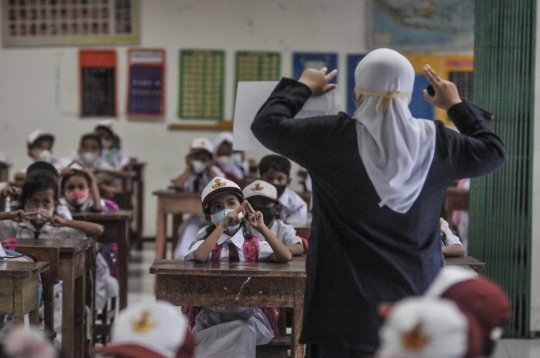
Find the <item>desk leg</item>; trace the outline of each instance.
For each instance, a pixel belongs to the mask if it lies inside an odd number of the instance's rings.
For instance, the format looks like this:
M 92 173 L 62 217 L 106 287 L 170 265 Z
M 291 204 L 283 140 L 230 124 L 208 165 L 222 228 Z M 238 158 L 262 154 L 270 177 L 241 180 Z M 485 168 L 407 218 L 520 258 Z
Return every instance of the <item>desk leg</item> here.
M 75 309 L 74 316 L 75 320 L 74 339 L 74 346 L 75 356 L 84 357 L 85 341 L 85 326 L 84 321 L 85 313 L 85 301 L 86 281 L 85 283 L 86 274 L 84 273 L 75 280 L 75 292 L 76 292 L 74 309 Z M 92 319 L 89 316 L 88 319 Z
M 62 277 L 63 281 L 62 286 L 62 338 L 62 345 L 61 349 L 62 353 L 62 357 L 74 357 L 75 355 L 74 347 L 75 333 L 75 272 L 71 271 Z
M 124 221 L 122 224 L 122 230 L 120 230 L 119 236 L 120 240 L 119 245 L 118 269 L 119 293 L 120 309 L 124 309 L 127 305 L 128 281 L 127 283 L 128 273 L 128 261 L 127 257 L 129 254 L 129 233 L 128 222 Z
M 54 333 L 54 284 L 44 283 L 43 286 L 44 315 L 45 329 L 48 333 Z
M 295 283 L 295 298 L 292 331 L 292 344 L 291 357 L 299 358 L 304 357 L 304 346 L 299 343 L 299 339 L 301 331 L 302 326 L 303 314 L 304 298 L 305 290 L 305 278 L 296 278 Z
M 158 198 L 157 218 L 155 250 L 155 259 L 166 259 L 166 245 L 167 223 L 167 215 L 164 210 L 163 206 L 163 202 L 161 198 Z
M 14 325 L 16 326 L 24 324 L 24 317 L 25 313 L 23 309 L 24 301 L 25 297 L 24 296 L 24 285 L 23 278 L 13 278 L 13 299 Z

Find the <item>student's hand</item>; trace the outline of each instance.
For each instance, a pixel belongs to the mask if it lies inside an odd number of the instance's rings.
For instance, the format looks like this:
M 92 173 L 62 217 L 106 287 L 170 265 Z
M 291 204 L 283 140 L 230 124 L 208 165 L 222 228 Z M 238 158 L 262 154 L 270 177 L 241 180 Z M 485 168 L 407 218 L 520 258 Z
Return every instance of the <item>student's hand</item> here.
M 66 226 L 66 224 L 67 220 L 57 215 L 54 215 L 49 218 L 49 225 L 53 227 L 59 227 Z
M 233 226 L 237 224 L 241 223 L 244 217 L 244 211 L 246 207 L 247 201 L 246 199 L 240 206 L 231 212 L 229 212 L 227 216 L 225 218 L 220 224 L 225 231 L 229 226 Z
M 35 219 L 39 213 L 35 212 L 26 212 L 22 210 L 16 210 L 18 211 L 11 212 L 10 215 L 10 219 L 15 222 L 19 223 L 28 220 Z
M 22 193 L 22 189 L 18 187 L 8 187 L 2 191 L 2 194 L 5 196 L 17 195 L 21 195 Z
M 256 212 L 248 202 L 246 207 L 247 211 L 248 221 L 250 225 L 258 231 L 265 226 L 264 222 L 264 218 L 261 212 L 257 211 Z
M 305 84 L 309 87 L 311 91 L 313 96 L 319 96 L 324 94 L 336 88 L 336 84 L 328 84 L 337 74 L 337 70 L 334 70 L 327 75 L 327 68 L 323 67 L 321 70 L 317 70 L 309 68 L 304 71 L 298 81 Z
M 425 65 L 422 70 L 435 91 L 435 96 L 430 96 L 426 89 L 423 90 L 424 98 L 426 101 L 436 107 L 446 110 L 450 109 L 454 105 L 462 102 L 455 84 L 449 81 L 441 79 L 433 69 L 429 65 Z

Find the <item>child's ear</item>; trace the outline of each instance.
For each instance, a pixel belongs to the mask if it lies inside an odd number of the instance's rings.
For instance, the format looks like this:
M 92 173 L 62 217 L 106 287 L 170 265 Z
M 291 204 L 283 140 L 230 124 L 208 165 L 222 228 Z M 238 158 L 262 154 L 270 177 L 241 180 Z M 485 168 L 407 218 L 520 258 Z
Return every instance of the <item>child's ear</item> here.
M 285 185 L 290 186 L 291 182 L 292 182 L 292 178 L 290 177 L 288 177 L 287 182 L 287 184 Z

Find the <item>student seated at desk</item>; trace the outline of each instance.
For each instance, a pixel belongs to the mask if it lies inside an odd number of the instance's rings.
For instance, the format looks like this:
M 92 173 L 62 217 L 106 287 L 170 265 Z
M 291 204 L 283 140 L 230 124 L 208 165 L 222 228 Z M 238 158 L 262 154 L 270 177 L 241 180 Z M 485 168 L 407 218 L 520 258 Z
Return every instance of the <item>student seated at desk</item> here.
M 110 120 L 99 121 L 94 130 L 95 132 L 101 139 L 103 151 L 102 150 L 102 155 L 106 162 L 112 167 L 117 170 L 123 170 L 129 163 L 129 158 L 125 156 L 121 148 L 121 134 L 115 129 L 112 121 Z
M 261 180 L 258 180 L 244 188 L 243 193 L 245 198 L 253 208 L 254 210 L 262 213 L 265 226 L 291 251 L 294 256 L 301 256 L 304 251 L 301 238 L 297 236 L 294 228 L 290 225 L 286 224 L 281 220 L 276 218 L 280 213 L 282 206 L 279 201 L 276 188 L 272 185 Z M 264 236 L 259 233 L 256 229 L 252 229 L 253 235 L 262 239 Z
M 306 227 L 308 223 L 308 212 L 306 202 L 297 194 L 293 191 L 287 188 L 291 184 L 292 178 L 290 178 L 291 163 L 287 158 L 277 155 L 267 155 L 259 162 L 259 173 L 262 180 L 272 184 L 276 187 L 282 207 L 280 218 L 288 224 L 297 227 Z
M 206 218 L 213 226 L 208 230 L 209 234 L 205 239 L 197 241 L 190 249 L 185 259 L 199 262 L 214 261 L 269 261 L 287 263 L 292 259 L 292 254 L 265 225 L 262 213 L 254 211 L 243 197 L 243 193 L 235 183 L 223 178 L 216 177 L 207 185 L 202 194 L 202 203 Z M 256 345 L 267 344 L 274 336 L 274 332 L 280 333 L 277 329 L 277 315 L 274 309 L 263 309 L 252 307 L 204 307 L 196 317 L 194 331 L 197 341 L 197 357 L 255 357 Z M 252 234 L 250 226 L 262 233 L 266 241 L 261 240 Z
M 224 177 L 220 169 L 213 165 L 213 144 L 206 138 L 197 138 L 192 141 L 190 149 L 190 153 L 186 156 L 186 168 L 175 181 L 175 187 L 179 190 L 186 192 L 193 193 L 201 192 L 212 179 L 217 176 Z M 204 215 L 191 215 L 187 214 L 183 216 L 183 221 L 178 230 L 179 243 L 175 250 L 174 257 L 178 259 L 184 257 L 187 253 L 192 243 L 196 240 L 198 231 L 206 225 L 206 220 Z
M 54 142 L 54 137 L 51 133 L 46 133 L 38 129 L 30 134 L 27 140 L 27 155 L 35 162 L 46 162 L 52 164 L 56 170 L 60 170 L 68 164 L 69 160 L 65 158 L 54 158 L 52 155 L 52 150 Z M 27 175 L 28 168 L 21 170 L 15 174 L 15 181 L 24 181 Z
M 237 160 L 238 159 L 233 152 L 233 135 L 229 132 L 222 132 L 216 136 L 214 142 L 215 156 L 217 165 L 226 176 L 227 179 L 231 180 L 240 185 L 247 174 L 245 171 L 245 166 Z
M 459 238 L 450 230 L 448 222 L 441 218 L 440 219 L 440 232 L 442 247 L 442 252 L 445 257 L 461 257 L 465 256 L 465 251 L 461 243 Z
M 70 220 L 60 217 L 56 211 L 58 203 L 58 183 L 52 176 L 46 175 L 30 177 L 24 184 L 22 189 L 20 201 L 20 209 L 16 211 L 0 213 L 0 239 L 13 238 L 43 238 L 84 239 L 88 236 L 97 236 L 101 235 L 103 231 L 103 227 L 97 224 L 82 221 Z

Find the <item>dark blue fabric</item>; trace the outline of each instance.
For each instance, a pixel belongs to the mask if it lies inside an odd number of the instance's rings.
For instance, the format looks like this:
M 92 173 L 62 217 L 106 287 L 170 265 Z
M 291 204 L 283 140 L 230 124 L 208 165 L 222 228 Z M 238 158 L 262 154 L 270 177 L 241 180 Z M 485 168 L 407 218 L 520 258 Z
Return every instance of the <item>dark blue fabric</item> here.
M 313 215 L 312 232 L 306 264 L 307 276 L 302 342 L 322 344 L 373 353 L 378 345 L 378 331 L 383 319 L 376 313 L 380 302 L 394 302 L 406 296 L 422 294 L 443 265 L 439 221 L 445 192 L 450 183 L 458 179 L 488 174 L 503 165 L 507 157 L 503 144 L 487 125 L 489 115 L 472 104 L 464 102 L 451 108 L 448 113 L 463 134 L 447 129 L 441 121 L 436 122 L 437 133 L 435 155 L 421 194 L 408 212 L 403 215 L 378 205 L 380 201 L 359 156 L 355 120 L 342 112 L 337 115 L 298 119 L 293 118 L 312 93 L 307 86 L 291 79 L 282 79 L 270 97 L 260 110 L 251 127 L 254 134 L 267 148 L 296 162 L 308 170 L 313 182 Z

